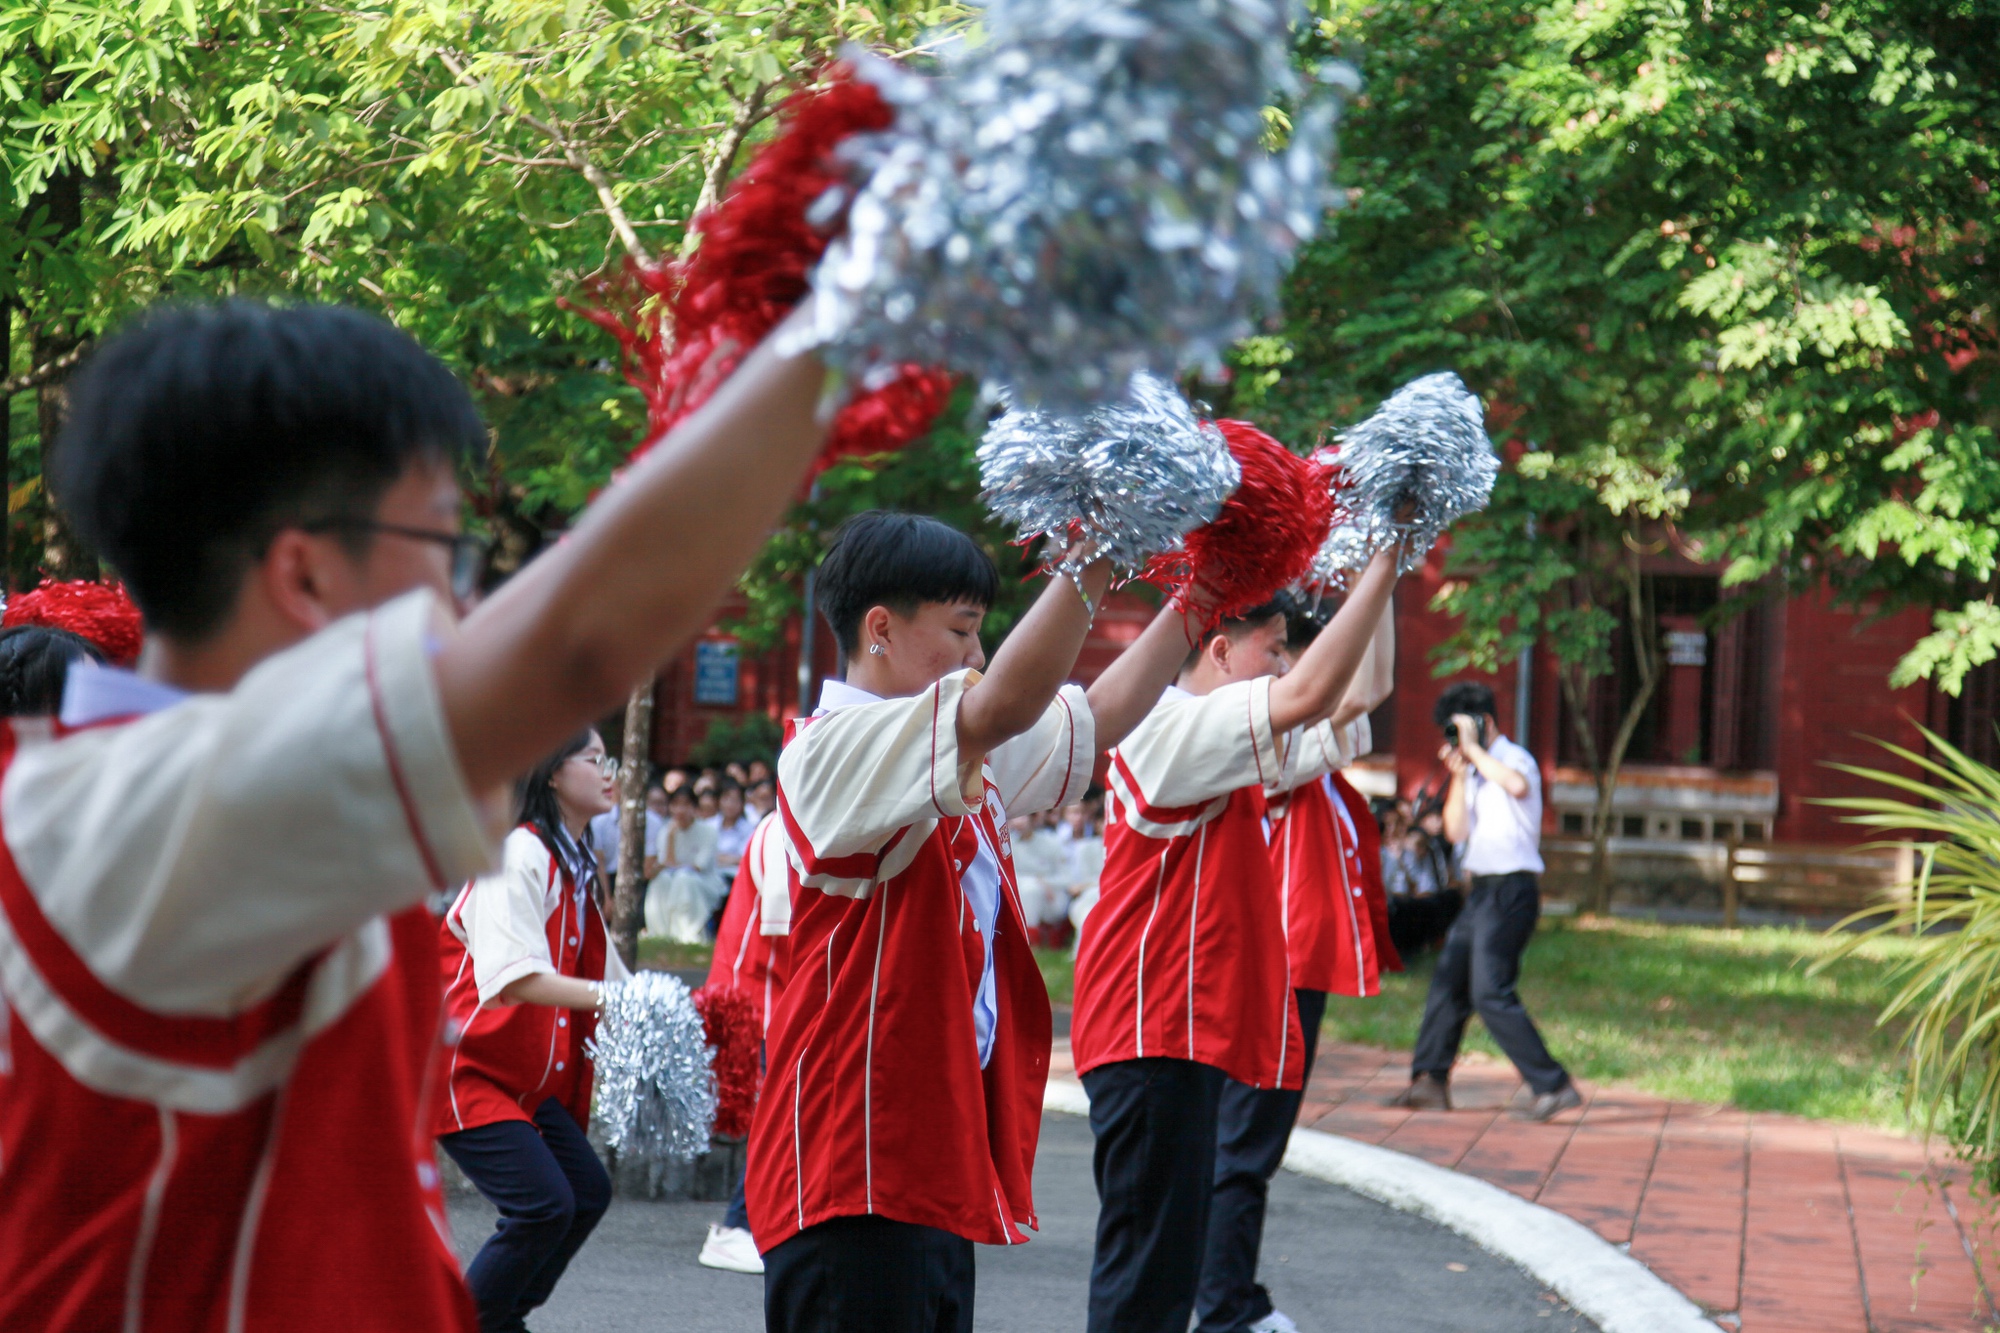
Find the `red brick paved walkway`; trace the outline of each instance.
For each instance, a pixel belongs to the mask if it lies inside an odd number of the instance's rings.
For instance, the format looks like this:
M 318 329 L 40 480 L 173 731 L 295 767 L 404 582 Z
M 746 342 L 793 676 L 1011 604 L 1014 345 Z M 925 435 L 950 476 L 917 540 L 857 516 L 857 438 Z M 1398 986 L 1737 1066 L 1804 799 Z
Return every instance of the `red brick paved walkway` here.
M 1408 1056 L 1371 1048 L 1323 1044 L 1299 1123 L 1399 1151 L 1472 1175 L 1578 1220 L 1622 1247 L 1737 1333 L 1975 1333 L 1998 1326 L 1972 1256 L 2000 1278 L 1991 1256 L 1998 1218 L 1976 1213 L 1960 1177 L 1913 1141 L 1865 1129 L 1668 1101 L 1628 1090 L 1586 1088 L 1586 1105 L 1545 1126 L 1524 1124 L 1504 1114 L 1520 1085 L 1511 1068 L 1473 1055 L 1462 1061 L 1454 1080 L 1455 1111 L 1410 1113 L 1382 1105 L 1408 1081 Z M 1069 1072 L 1067 1042 L 1058 1042 L 1056 1073 Z

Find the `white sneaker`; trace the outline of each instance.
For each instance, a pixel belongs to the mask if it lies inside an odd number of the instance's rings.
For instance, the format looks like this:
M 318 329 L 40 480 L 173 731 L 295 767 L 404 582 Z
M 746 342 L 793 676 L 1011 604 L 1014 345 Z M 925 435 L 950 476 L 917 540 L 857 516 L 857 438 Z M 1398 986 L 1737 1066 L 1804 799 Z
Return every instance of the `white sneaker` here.
M 751 1233 L 744 1229 L 711 1224 L 698 1260 L 702 1266 L 746 1274 L 761 1275 L 765 1270 L 764 1263 L 756 1247 Z
M 1248 1326 L 1249 1333 L 1301 1333 L 1295 1322 L 1282 1312 L 1275 1310 Z

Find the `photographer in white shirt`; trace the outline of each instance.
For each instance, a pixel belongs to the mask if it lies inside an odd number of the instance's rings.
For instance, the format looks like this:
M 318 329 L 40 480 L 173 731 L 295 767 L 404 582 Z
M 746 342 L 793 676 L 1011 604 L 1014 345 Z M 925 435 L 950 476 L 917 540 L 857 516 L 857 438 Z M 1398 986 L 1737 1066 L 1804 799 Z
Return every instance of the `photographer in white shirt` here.
M 1434 714 L 1447 739 L 1440 756 L 1452 775 L 1444 811 L 1446 838 L 1464 848 L 1463 868 L 1470 887 L 1465 907 L 1447 934 L 1436 963 L 1412 1063 L 1412 1082 L 1394 1103 L 1414 1108 L 1450 1109 L 1448 1080 L 1468 1020 L 1476 1011 L 1534 1095 L 1521 1117 L 1543 1122 L 1582 1101 L 1565 1069 L 1549 1053 L 1515 989 L 1521 957 L 1533 935 L 1539 915 L 1541 776 L 1533 755 L 1498 732 L 1493 691 L 1483 683 L 1460 681 L 1444 690 Z

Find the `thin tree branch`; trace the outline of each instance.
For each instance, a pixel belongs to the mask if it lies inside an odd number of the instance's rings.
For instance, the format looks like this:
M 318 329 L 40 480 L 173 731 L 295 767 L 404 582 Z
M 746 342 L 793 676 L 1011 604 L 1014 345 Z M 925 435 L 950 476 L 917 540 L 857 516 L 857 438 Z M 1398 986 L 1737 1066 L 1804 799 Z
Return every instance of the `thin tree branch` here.
M 718 201 L 747 135 L 772 112 L 765 109 L 765 101 L 774 83 L 762 82 L 754 89 L 750 97 L 733 118 L 707 170 L 692 216 L 699 216 Z
M 559 126 L 534 116 L 518 106 L 509 107 L 521 120 L 543 134 L 564 158 L 591 186 L 617 237 L 630 257 L 642 265 L 652 265 L 653 259 L 618 200 L 609 177 L 590 158 L 581 145 L 575 144 Z M 455 57 L 447 52 L 439 51 L 438 58 L 455 79 L 469 87 L 479 86 Z
M 58 356 L 17 376 L 0 379 L 0 399 L 38 387 L 61 377 L 82 360 L 92 348 L 93 343 L 87 340 Z

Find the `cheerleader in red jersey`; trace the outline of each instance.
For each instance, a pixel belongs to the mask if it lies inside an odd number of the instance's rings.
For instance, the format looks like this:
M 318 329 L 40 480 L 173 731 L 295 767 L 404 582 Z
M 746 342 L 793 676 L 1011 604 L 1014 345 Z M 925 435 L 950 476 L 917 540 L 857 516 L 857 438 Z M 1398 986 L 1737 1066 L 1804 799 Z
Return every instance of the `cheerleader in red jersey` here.
M 1393 689 L 1393 609 L 1384 613 L 1357 674 L 1329 725 L 1311 728 L 1296 744 L 1336 747 L 1322 762 L 1295 765 L 1284 782 L 1268 790 L 1270 862 L 1278 886 L 1287 962 L 1302 1036 L 1297 1068 L 1302 1081 L 1309 1078 L 1328 994 L 1358 998 L 1379 993 L 1378 967 L 1395 957 L 1384 926 L 1376 928 L 1369 889 L 1369 862 L 1359 830 L 1335 785 L 1347 786 L 1337 770 L 1371 748 L 1367 716 Z M 1213 1195 L 1196 1304 L 1200 1333 L 1297 1333 L 1256 1278 L 1269 1180 L 1280 1164 L 1302 1101 L 1303 1089 L 1259 1087 L 1226 1078 L 1218 1106 Z M 1321 622 L 1308 614 L 1291 616 L 1289 661 L 1316 638 Z
M 1330 716 L 1344 698 L 1396 582 L 1394 555 L 1385 553 L 1373 559 L 1327 631 L 1286 671 L 1287 601 L 1261 606 L 1204 637 L 1157 708 L 1111 754 L 1105 856 L 1098 901 L 1084 922 L 1077 954 L 1072 1045 L 1076 1066 L 1090 1097 L 1100 1209 L 1088 1315 L 1090 1333 L 1185 1333 L 1195 1301 L 1212 1192 L 1219 1101 L 1225 1076 L 1254 1087 L 1302 1087 L 1299 1020 L 1289 978 L 1279 896 L 1265 845 L 1266 795 L 1339 766 L 1338 745 L 1300 729 Z
M 1030 1186 L 1050 1049 L 1051 1013 L 1016 895 L 1006 827 L 1010 813 L 1053 808 L 1086 789 L 1098 738 L 1124 736 L 1156 698 L 1185 652 L 1188 619 L 1164 611 L 1086 692 L 1064 683 L 1090 626 L 1090 604 L 1110 578 L 1104 562 L 1052 582 L 1008 636 L 988 672 L 977 632 L 999 582 L 990 558 L 966 536 L 930 518 L 874 512 L 847 522 L 816 576 L 817 598 L 849 662 L 847 680 L 827 682 L 815 716 L 799 720 L 779 763 L 779 806 L 793 878 L 792 975 L 766 1031 L 770 1074 L 752 1127 L 747 1192 L 752 1229 L 765 1260 L 766 1333 L 968 1333 L 973 1322 L 973 1243 L 1016 1244 L 1036 1221 Z
M 590 891 L 596 875 L 584 830 L 592 817 L 613 808 L 616 768 L 595 731 L 584 731 L 535 767 L 519 784 L 519 825 L 504 842 L 501 871 L 469 882 L 445 916 L 442 931 L 448 1041 L 455 1035 L 438 1122 L 439 1143 L 499 1212 L 498 1226 L 466 1271 L 483 1333 L 524 1330 L 526 1314 L 543 1304 L 610 1202 L 611 1182 L 586 1138 L 592 1082 L 583 1043 L 594 1033 L 605 982 L 626 978 Z
M 754 1003 L 760 1032 L 768 1028 L 771 1010 L 785 983 L 789 918 L 789 879 L 784 857 L 784 836 L 773 815 L 767 815 L 755 828 L 741 858 L 720 922 L 707 987 L 742 990 Z M 739 1176 L 721 1225 L 711 1224 L 697 1261 L 704 1266 L 749 1274 L 762 1274 L 765 1268 L 749 1228 L 744 1179 Z
M 240 302 L 163 308 L 101 342 L 70 381 L 58 484 L 75 530 L 121 575 L 146 624 L 139 670 L 71 668 L 59 722 L 0 724 L 0 1330 L 454 1333 L 473 1327 L 474 1310 L 449 1242 L 434 1162 L 441 991 L 438 924 L 423 902 L 496 865 L 517 774 L 612 705 L 692 633 L 756 549 L 818 449 L 823 368 L 815 357 L 759 348 L 700 413 L 660 442 L 552 549 L 454 623 L 482 581 L 481 543 L 460 533 L 459 465 L 488 449 L 488 431 L 464 386 L 404 333 L 356 310 Z

